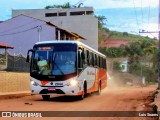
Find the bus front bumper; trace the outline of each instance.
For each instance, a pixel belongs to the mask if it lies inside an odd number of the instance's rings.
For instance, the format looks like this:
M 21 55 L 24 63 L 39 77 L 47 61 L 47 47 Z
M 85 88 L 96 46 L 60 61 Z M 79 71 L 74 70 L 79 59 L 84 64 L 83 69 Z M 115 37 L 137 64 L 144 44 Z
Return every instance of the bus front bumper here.
M 81 95 L 82 93 L 82 88 L 78 86 L 70 86 L 56 87 L 53 86 L 49 87 L 51 86 L 47 87 L 37 86 L 31 85 L 31 94 L 35 94 L 48 95 L 59 94 L 70 95 L 68 96 L 72 95 L 70 96 Z

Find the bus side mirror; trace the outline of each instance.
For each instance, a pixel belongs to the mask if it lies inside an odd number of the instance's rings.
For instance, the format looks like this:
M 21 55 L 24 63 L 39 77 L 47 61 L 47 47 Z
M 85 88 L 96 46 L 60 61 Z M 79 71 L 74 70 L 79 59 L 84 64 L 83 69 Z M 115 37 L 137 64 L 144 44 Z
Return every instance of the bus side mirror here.
M 29 54 L 30 52 L 34 53 L 34 50 L 30 49 L 31 50 L 28 50 L 26 61 L 27 62 L 29 63 L 30 62 L 30 58 Z
M 85 55 L 83 51 L 81 54 L 82 61 L 83 60 L 85 60 Z
M 30 57 L 28 53 L 26 60 L 26 62 L 30 63 L 28 62 L 30 62 Z

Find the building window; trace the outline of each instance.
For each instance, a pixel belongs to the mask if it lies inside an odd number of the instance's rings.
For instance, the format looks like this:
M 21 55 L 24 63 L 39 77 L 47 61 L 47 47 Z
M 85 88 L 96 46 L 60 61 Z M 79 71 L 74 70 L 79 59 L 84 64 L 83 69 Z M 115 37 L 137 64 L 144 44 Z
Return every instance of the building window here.
M 58 30 L 55 31 L 56 34 L 55 39 L 58 40 Z
M 86 14 L 89 15 L 93 15 L 93 11 L 86 11 Z
M 58 14 L 60 15 L 58 16 L 66 16 L 67 15 L 66 12 L 62 12 Z
M 77 15 L 85 15 L 85 11 L 79 11 L 77 12 L 70 12 L 71 17 L 72 16 Z
M 57 16 L 57 13 L 47 13 L 46 12 L 45 17 L 53 17 Z

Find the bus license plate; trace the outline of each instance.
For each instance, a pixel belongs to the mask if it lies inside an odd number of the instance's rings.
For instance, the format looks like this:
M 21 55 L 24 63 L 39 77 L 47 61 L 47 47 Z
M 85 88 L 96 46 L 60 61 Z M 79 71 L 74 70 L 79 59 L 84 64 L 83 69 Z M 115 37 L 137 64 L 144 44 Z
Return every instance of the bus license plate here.
M 48 91 L 55 91 L 57 89 L 53 88 L 48 88 Z

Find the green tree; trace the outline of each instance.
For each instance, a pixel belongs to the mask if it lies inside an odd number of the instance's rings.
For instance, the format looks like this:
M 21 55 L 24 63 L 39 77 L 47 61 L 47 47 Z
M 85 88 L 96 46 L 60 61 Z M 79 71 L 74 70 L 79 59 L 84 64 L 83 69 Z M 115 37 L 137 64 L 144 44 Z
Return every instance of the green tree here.
M 134 62 L 139 62 L 139 56 L 140 56 L 144 54 L 142 49 L 141 46 L 140 42 L 138 41 L 134 42 L 133 41 L 130 45 L 125 47 L 126 51 L 126 52 L 128 55 L 129 59 L 129 63 L 132 64 Z
M 49 5 L 45 7 L 45 9 L 54 8 L 72 8 L 72 7 L 76 8 L 80 8 L 83 4 L 84 3 L 80 3 L 76 6 L 77 5 L 71 5 L 70 2 L 68 2 L 62 5 Z
M 98 18 L 98 27 L 99 29 L 103 29 L 106 21 L 108 19 L 104 16 L 98 15 L 100 16 L 96 16 L 94 17 Z
M 144 39 L 145 40 L 141 40 L 141 47 L 144 53 L 143 55 L 145 62 L 144 60 L 145 64 L 146 67 L 146 63 L 148 62 L 149 64 L 151 61 L 150 60 L 150 56 L 152 56 L 156 48 L 156 46 L 155 41 L 148 40 Z M 150 64 L 149 65 L 150 67 Z
M 54 8 L 71 8 L 73 6 L 68 2 L 63 5 L 49 5 L 45 7 L 45 9 Z
M 144 55 L 149 55 L 153 53 L 156 48 L 156 44 L 155 41 L 147 40 L 141 40 L 141 47 L 144 52 Z
M 153 64 L 152 67 L 153 68 L 157 68 L 158 64 L 158 48 L 156 48 L 153 53 L 151 60 Z
M 125 57 L 125 49 L 123 47 L 115 48 L 114 47 L 108 48 L 104 47 L 99 49 L 100 51 L 101 52 L 107 56 L 111 58 L 114 58 Z

